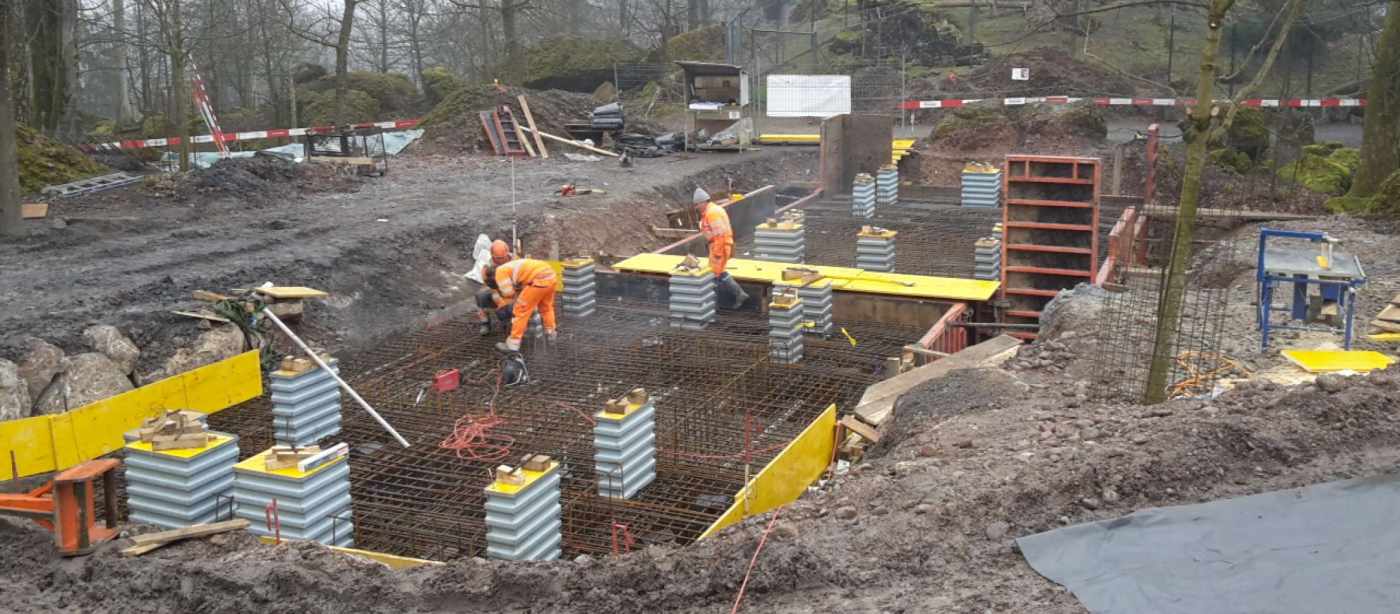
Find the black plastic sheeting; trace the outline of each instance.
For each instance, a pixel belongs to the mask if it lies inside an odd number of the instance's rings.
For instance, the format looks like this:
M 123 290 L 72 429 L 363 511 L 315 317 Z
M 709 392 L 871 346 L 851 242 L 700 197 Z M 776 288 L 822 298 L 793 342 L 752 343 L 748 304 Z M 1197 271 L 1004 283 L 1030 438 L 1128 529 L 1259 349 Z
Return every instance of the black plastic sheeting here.
M 1270 613 L 1340 614 L 1400 611 L 1400 477 L 1388 475 L 1316 485 L 1194 505 L 1147 509 L 1116 519 L 1067 527 L 1016 540 L 1027 562 L 1041 575 L 1068 588 L 1093 613 Z

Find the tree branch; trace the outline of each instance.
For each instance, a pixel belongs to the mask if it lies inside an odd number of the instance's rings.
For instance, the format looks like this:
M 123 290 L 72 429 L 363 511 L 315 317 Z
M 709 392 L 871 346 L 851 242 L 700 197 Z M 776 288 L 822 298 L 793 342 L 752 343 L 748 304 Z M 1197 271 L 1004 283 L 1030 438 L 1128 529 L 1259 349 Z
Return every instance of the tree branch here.
M 1265 59 L 1263 65 L 1252 81 L 1239 91 L 1236 96 L 1231 102 L 1231 107 L 1224 119 L 1210 136 L 1218 138 L 1224 136 L 1232 125 L 1241 107 L 1239 102 L 1248 98 L 1263 82 L 1271 71 L 1276 60 L 1287 40 L 1294 24 L 1301 12 L 1303 0 L 1289 0 L 1289 4 L 1286 9 L 1287 16 L 1281 26 L 1280 34 Z

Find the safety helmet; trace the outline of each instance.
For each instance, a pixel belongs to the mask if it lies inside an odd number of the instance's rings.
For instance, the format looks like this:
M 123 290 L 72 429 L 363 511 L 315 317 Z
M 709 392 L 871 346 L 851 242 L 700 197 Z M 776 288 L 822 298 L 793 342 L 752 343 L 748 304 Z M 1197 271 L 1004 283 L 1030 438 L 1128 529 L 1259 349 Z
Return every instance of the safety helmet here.
M 492 260 L 495 264 L 502 264 L 510 260 L 510 248 L 508 244 L 502 240 L 494 240 L 490 246 L 490 253 Z

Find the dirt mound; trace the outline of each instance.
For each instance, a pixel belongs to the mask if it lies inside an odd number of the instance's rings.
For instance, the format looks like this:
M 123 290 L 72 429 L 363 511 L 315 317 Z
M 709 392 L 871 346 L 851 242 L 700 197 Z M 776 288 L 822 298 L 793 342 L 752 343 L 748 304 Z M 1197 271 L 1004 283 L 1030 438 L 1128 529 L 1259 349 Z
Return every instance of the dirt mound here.
M 950 96 L 960 93 L 1000 96 L 1035 96 L 1056 95 L 1079 96 L 1117 95 L 1130 96 L 1137 92 L 1135 84 L 1120 74 L 1092 63 L 1076 59 L 1059 48 L 1041 47 L 1024 52 L 998 57 L 980 66 L 954 83 L 942 82 L 943 95 Z M 1022 81 L 1012 80 L 1012 68 L 1029 68 L 1030 80 Z
M 309 163 L 298 164 L 276 156 L 256 155 L 249 158 L 237 158 L 222 160 L 205 169 L 195 169 L 183 175 L 168 175 L 148 180 L 143 189 L 151 195 L 183 201 L 199 200 L 224 196 L 236 196 L 249 205 L 261 205 L 286 195 L 289 189 L 299 192 L 350 192 L 358 188 L 359 180 L 345 171 L 329 165 Z
M 1206 164 L 1202 172 L 1201 207 L 1238 211 L 1264 211 L 1327 215 L 1329 211 L 1326 206 L 1328 195 L 1315 192 L 1274 176 L 1269 168 L 1257 168 L 1243 175 L 1216 164 Z M 1185 166 L 1185 147 L 1178 144 L 1171 147 L 1159 157 L 1157 187 L 1160 203 L 1175 205 L 1179 199 Z
M 44 186 L 66 183 L 107 172 L 108 169 L 76 149 L 52 140 L 26 126 L 20 125 L 16 128 L 19 177 L 21 193 L 39 192 Z
M 478 112 L 493 109 L 497 104 L 508 103 L 519 114 L 518 95 L 525 95 L 536 123 L 541 130 L 556 135 L 567 135 L 565 123 L 588 120 L 589 114 L 597 105 L 590 95 L 559 90 L 533 90 L 516 87 L 505 87 L 503 93 L 490 84 L 466 84 L 447 93 L 441 102 L 425 116 L 421 127 L 425 128 L 429 139 L 456 141 L 462 140 L 475 141 L 482 132 Z

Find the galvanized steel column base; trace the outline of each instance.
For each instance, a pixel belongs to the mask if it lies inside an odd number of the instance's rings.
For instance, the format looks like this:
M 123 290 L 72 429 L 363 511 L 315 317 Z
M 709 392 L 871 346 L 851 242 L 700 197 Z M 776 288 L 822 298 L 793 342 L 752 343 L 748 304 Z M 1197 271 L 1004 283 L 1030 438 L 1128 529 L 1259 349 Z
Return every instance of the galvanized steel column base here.
M 870 218 L 874 216 L 876 205 L 876 183 L 874 178 L 866 173 L 860 173 L 855 176 L 852 189 L 852 216 L 863 218 Z
M 1001 206 L 1003 191 L 1002 171 L 998 168 L 992 172 L 975 172 L 964 170 L 961 175 L 961 205 L 965 207 L 996 208 Z
M 715 319 L 717 303 L 714 274 L 708 269 L 697 270 L 678 270 L 671 273 L 669 283 L 669 300 L 670 326 L 695 330 L 703 329 Z
M 769 304 L 769 324 L 770 358 L 773 362 L 788 363 L 796 363 L 802 359 L 804 351 L 803 325 L 804 317 L 802 299 L 794 299 L 786 302 L 775 302 Z
M 129 442 L 124 446 L 127 505 L 131 522 L 149 524 L 171 529 L 212 522 L 220 515 L 219 499 L 229 494 L 234 485 L 234 467 L 239 455 L 237 436 L 224 433 L 209 432 L 209 444 L 200 448 L 154 450 L 151 443 L 136 441 Z
M 639 491 L 654 480 L 656 475 L 655 422 L 655 409 L 649 398 L 645 403 L 625 406 L 621 415 L 605 410 L 595 414 L 594 438 L 595 450 L 595 468 L 600 496 L 614 498 L 631 498 Z
M 978 240 L 975 245 L 974 263 L 975 261 L 974 278 L 982 280 L 1000 280 L 1001 272 L 1001 241 L 994 237 L 986 237 Z
M 897 166 L 890 164 L 880 168 L 877 175 L 877 203 L 881 206 L 893 205 L 897 204 L 898 198 L 898 188 L 899 176 Z
M 268 470 L 266 464 L 270 449 L 236 464 L 234 468 L 235 477 L 233 494 L 236 506 L 235 515 L 250 521 L 249 530 L 258 535 L 272 536 L 275 532 L 284 538 L 310 541 L 337 546 L 353 546 L 354 530 L 351 514 L 351 501 L 348 457 L 343 456 L 303 472 L 295 468 Z M 269 505 L 276 499 L 275 528 L 268 524 Z
M 562 295 L 562 310 L 565 315 L 579 318 L 588 317 L 594 313 L 596 305 L 596 265 L 592 259 L 579 257 L 563 261 L 563 275 L 564 287 Z
M 554 560 L 560 558 L 562 539 L 562 508 L 560 504 L 560 478 L 559 463 L 552 460 L 544 471 L 518 470 L 521 476 L 518 484 L 497 480 L 485 488 L 485 516 L 487 551 L 487 558 L 510 560 Z
M 269 386 L 274 424 L 274 438 L 279 444 L 300 447 L 314 444 L 321 440 L 339 433 L 341 426 L 341 392 L 339 385 L 329 372 L 313 365 L 309 370 L 298 372 L 279 370 L 271 373 Z M 338 374 L 338 360 L 327 357 L 325 361 L 332 371 Z
M 797 264 L 805 261 L 805 228 L 803 224 L 786 221 L 758 224 L 754 232 L 754 255 L 755 259 Z
M 858 234 L 856 246 L 856 267 L 865 270 L 879 272 L 893 272 L 895 268 L 895 241 L 896 231 L 875 229 L 868 231 L 863 229 Z
M 832 313 L 833 309 L 833 292 L 830 280 L 826 279 L 820 279 L 798 287 L 798 292 L 802 304 L 804 321 L 812 325 L 803 329 L 803 333 L 825 336 L 831 334 L 833 327 Z

